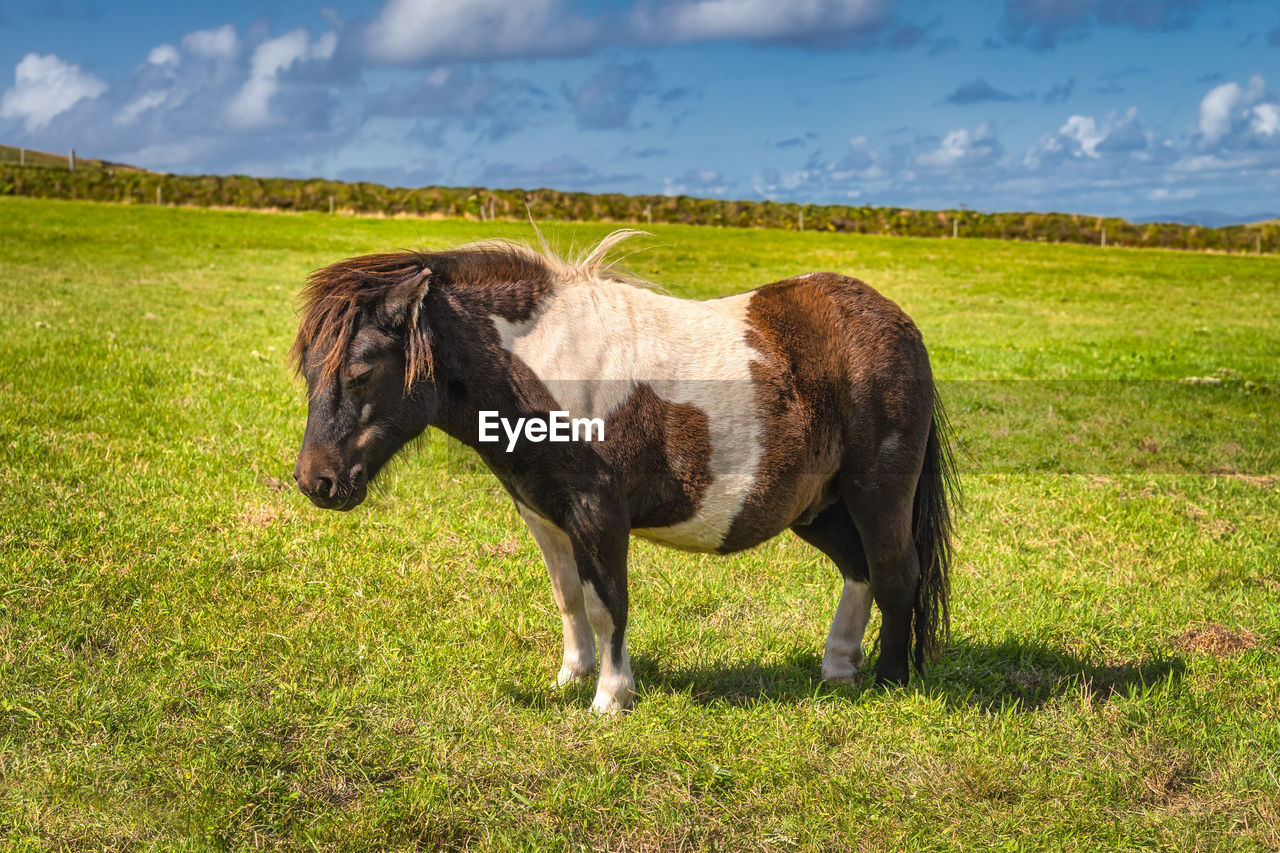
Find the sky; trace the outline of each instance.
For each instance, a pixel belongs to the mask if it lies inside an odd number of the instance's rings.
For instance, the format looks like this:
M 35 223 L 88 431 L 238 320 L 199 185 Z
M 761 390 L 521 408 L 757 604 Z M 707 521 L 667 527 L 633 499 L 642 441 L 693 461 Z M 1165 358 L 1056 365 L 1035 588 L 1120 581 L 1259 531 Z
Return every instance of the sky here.
M 875 0 L 350 0 L 182 3 L 171 0 L 0 0 L 0 143 L 98 157 L 160 171 L 370 180 L 396 186 L 471 185 L 935 208 L 1061 211 L 1140 218 L 1211 209 L 1247 218 L 1280 209 L 1280 3 L 1270 0 L 989 0 L 962 2 Z

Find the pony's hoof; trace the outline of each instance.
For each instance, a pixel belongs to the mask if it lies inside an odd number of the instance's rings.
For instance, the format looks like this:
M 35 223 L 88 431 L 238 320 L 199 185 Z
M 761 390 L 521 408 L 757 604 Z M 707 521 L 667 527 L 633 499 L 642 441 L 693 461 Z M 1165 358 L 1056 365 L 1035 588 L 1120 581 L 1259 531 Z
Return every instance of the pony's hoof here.
M 821 680 L 825 683 L 855 685 L 859 681 L 858 677 L 859 673 L 855 670 L 845 673 L 824 673 Z
M 561 688 L 586 681 L 594 674 L 592 670 L 580 670 L 565 666 L 561 668 L 556 680 L 556 687 Z
M 629 693 L 621 697 L 602 691 L 596 694 L 592 704 L 592 712 L 599 715 L 613 716 L 631 709 L 631 697 Z
M 822 680 L 830 682 L 856 683 L 859 674 L 860 668 L 865 659 L 864 653 L 860 650 L 853 655 L 851 659 L 839 657 L 824 657 L 821 670 Z
M 847 664 L 840 666 L 828 666 L 824 664 L 821 677 L 824 682 L 852 684 L 856 682 L 859 674 L 857 668 Z
M 877 672 L 876 683 L 877 688 L 885 689 L 904 688 L 908 685 L 909 673 L 896 674 L 896 673 L 889 674 Z
M 597 696 L 593 701 L 591 709 L 593 713 L 605 716 L 611 716 L 620 714 L 624 709 L 614 696 Z

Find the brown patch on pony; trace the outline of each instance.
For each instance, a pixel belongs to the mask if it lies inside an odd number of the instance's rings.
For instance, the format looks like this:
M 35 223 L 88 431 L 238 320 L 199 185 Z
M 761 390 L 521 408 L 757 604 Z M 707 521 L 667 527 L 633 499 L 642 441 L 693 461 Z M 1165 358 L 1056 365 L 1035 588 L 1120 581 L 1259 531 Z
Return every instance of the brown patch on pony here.
M 709 465 L 711 454 L 710 426 L 706 413 L 694 405 L 666 401 L 659 397 L 648 384 L 641 383 L 608 419 L 605 428 L 606 441 L 597 451 L 607 459 L 611 468 L 630 471 L 632 481 L 627 495 L 632 526 L 636 528 L 662 528 L 687 520 L 696 514 L 712 477 Z
M 840 467 L 841 436 L 836 428 L 845 407 L 835 394 L 843 371 L 841 355 L 834 350 L 841 336 L 828 299 L 811 285 L 811 277 L 781 281 L 756 290 L 748 305 L 746 343 L 762 356 L 749 365 L 761 422 L 770 426 L 761 433 L 762 452 L 753 489 L 726 534 L 720 550 L 728 552 L 749 548 L 777 534 L 825 493 L 824 484 Z
M 866 518 L 885 521 L 882 508 L 909 502 L 912 541 L 920 571 L 912 602 L 910 622 L 894 629 L 914 636 L 914 665 L 920 673 L 947 637 L 951 524 L 950 504 L 957 496 L 945 414 L 936 400 L 928 357 L 919 330 L 898 305 L 861 281 L 832 273 L 815 273 L 760 287 L 749 302 L 747 342 L 763 356 L 751 365 L 757 404 L 770 428 L 765 431 L 756 483 L 721 545 L 722 552 L 746 548 L 777 534 L 785 518 L 804 524 L 841 497 L 869 555 L 887 535 L 883 529 L 869 535 L 862 523 Z
M 861 281 L 832 273 L 814 273 L 760 287 L 749 302 L 747 343 L 763 357 L 751 363 L 751 371 L 762 421 L 771 425 L 762 435 L 763 449 L 755 486 L 726 536 L 722 550 L 731 551 L 752 546 L 779 533 L 784 520 L 811 518 L 835 498 L 835 475 L 858 475 L 869 483 L 903 481 L 880 454 L 880 442 L 892 432 L 901 432 L 905 441 L 911 429 L 921 429 L 921 410 L 928 412 L 928 401 L 915 398 L 932 390 L 909 378 L 919 374 L 920 364 L 909 353 L 926 360 L 918 331 L 897 305 Z M 855 409 L 852 400 L 864 402 Z M 882 406 L 867 405 L 872 399 Z

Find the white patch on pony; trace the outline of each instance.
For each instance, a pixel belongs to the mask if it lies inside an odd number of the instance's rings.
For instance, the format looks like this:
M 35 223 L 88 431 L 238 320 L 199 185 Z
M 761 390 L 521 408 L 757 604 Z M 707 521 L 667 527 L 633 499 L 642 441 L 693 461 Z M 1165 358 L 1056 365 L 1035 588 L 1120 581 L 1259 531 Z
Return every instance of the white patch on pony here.
M 564 531 L 526 506 L 516 503 L 517 508 L 542 552 L 552 584 L 553 593 L 562 618 L 564 644 L 563 663 L 557 678 L 557 686 L 587 679 L 595 670 L 595 645 L 592 625 L 589 620 L 570 539 Z
M 882 459 L 889 460 L 896 454 L 901 445 L 901 433 L 896 430 L 892 432 L 881 441 L 879 452 Z
M 660 398 L 674 404 L 691 404 L 706 414 L 712 450 L 708 465 L 712 477 L 694 517 L 667 527 L 634 530 L 636 534 L 660 543 L 693 550 L 714 551 L 719 547 L 752 490 L 763 453 L 762 432 L 749 365 L 761 355 L 746 343 L 749 293 L 703 302 L 679 299 L 601 276 L 591 268 L 560 267 L 551 287 L 528 320 L 515 324 L 497 315 L 491 316 L 504 348 L 523 361 L 546 386 L 560 409 L 567 410 L 570 418 L 607 418 L 644 383 Z
M 834 681 L 852 681 L 865 659 L 862 642 L 870 616 L 872 597 L 869 583 L 846 579 L 825 645 L 821 671 L 823 680 Z
M 612 650 L 612 640 L 615 629 L 612 617 L 590 582 L 582 583 L 587 616 L 596 633 L 600 651 L 600 673 L 591 709 L 597 713 L 615 713 L 631 706 L 635 690 L 635 685 L 624 640 L 623 641 L 620 661 L 615 662 Z

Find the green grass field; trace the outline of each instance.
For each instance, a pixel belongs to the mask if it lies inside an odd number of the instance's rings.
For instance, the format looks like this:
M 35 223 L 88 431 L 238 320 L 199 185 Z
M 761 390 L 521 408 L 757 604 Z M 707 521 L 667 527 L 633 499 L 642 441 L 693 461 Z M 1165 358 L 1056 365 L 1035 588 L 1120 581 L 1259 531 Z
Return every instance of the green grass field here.
M 952 643 L 927 677 L 898 692 L 821 684 L 818 658 L 840 586 L 836 569 L 789 534 L 746 554 L 716 559 L 634 544 L 629 643 L 640 692 L 634 713 L 595 718 L 587 686 L 558 693 L 559 620 L 536 548 L 495 481 L 466 453 L 436 434 L 403 460 L 356 513 L 323 514 L 288 486 L 305 414 L 304 392 L 284 361 L 294 328 L 293 297 L 307 271 L 353 253 L 530 234 L 514 224 L 241 213 L 1 199 L 0 210 L 0 847 L 4 849 L 1074 849 L 1258 849 L 1280 842 L 1280 259 L 1025 244 L 666 227 L 628 265 L 680 296 L 711 297 L 816 268 L 858 275 L 900 303 L 922 327 L 957 430 L 967 502 L 959 523 Z M 587 244 L 606 227 L 547 225 L 554 242 Z

